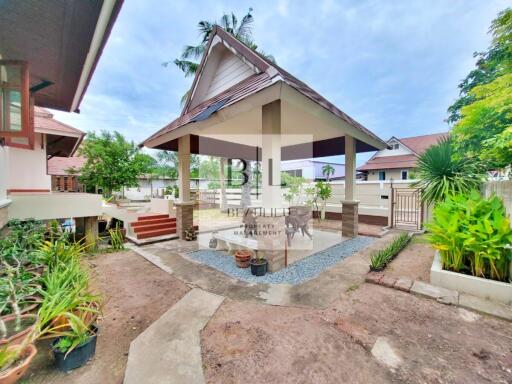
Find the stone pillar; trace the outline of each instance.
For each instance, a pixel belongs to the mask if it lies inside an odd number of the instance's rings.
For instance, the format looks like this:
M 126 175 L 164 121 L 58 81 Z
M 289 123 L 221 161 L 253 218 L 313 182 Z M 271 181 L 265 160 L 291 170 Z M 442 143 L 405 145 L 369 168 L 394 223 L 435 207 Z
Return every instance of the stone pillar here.
M 222 157 L 220 159 L 220 189 L 221 193 L 220 200 L 220 209 L 223 213 L 227 210 L 228 206 L 227 199 L 225 174 L 226 158 Z
M 92 217 L 84 217 L 85 237 L 85 245 L 89 247 L 89 249 L 95 249 L 97 246 L 97 242 L 99 238 L 98 219 L 97 215 Z
M 357 237 L 358 235 L 358 201 L 342 201 L 342 236 L 350 238 Z
M 184 202 L 190 201 L 190 135 L 186 135 L 178 138 L 178 174 L 179 178 L 178 182 L 179 192 L 179 201 Z
M 273 272 L 277 271 L 285 267 L 285 245 L 286 241 L 285 224 L 285 216 L 275 217 L 269 217 L 257 216 L 257 232 L 258 248 L 257 252 L 258 256 L 267 259 L 268 263 L 268 271 Z
M 176 210 L 176 222 L 177 234 L 181 240 L 185 239 L 185 231 L 190 228 L 193 224 L 193 210 L 194 202 L 187 201 L 189 202 L 175 202 Z
M 281 101 L 277 100 L 262 107 L 262 158 L 261 162 L 262 176 L 262 204 L 265 209 L 273 208 L 278 208 L 282 206 L 280 165 L 281 159 Z

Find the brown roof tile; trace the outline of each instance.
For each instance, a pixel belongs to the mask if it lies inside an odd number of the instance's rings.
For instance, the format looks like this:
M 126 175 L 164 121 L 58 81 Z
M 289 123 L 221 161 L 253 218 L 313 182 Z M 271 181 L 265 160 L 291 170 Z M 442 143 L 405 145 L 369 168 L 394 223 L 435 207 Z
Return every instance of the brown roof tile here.
M 430 146 L 437 144 L 440 139 L 448 137 L 449 133 L 443 132 L 445 133 L 438 133 L 426 135 L 411 137 L 403 138 L 399 139 L 404 145 L 415 152 L 420 155 L 426 151 Z
M 410 168 L 414 168 L 416 165 L 417 156 L 412 154 L 410 155 L 389 156 L 377 157 L 373 158 L 368 161 L 362 166 L 356 169 L 362 171 L 385 169 Z
M 72 168 L 79 170 L 85 163 L 86 159 L 85 157 L 75 156 L 77 157 L 53 157 L 48 160 L 48 175 L 54 175 L 61 176 L 69 174 L 68 170 Z M 79 176 L 80 172 L 77 173 Z

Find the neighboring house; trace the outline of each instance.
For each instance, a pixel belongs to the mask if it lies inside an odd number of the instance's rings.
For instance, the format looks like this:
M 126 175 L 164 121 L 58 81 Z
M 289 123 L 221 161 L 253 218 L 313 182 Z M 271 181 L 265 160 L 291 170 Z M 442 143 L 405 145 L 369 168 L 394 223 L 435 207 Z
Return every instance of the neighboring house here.
M 48 160 L 48 173 L 51 177 L 52 191 L 67 192 L 87 192 L 85 186 L 79 182 L 80 169 L 84 164 L 86 160 L 84 157 L 78 156 L 73 156 L 71 157 L 54 157 Z
M 23 219 L 32 218 L 44 220 L 67 218 L 84 218 L 85 225 L 91 230 L 101 212 L 101 196 L 82 194 L 79 198 L 72 194 L 51 193 L 51 176 L 47 170 L 47 159 L 73 156 L 85 133 L 52 119 L 52 114 L 42 107 L 63 111 L 77 112 L 122 4 L 121 0 L 88 1 L 69 0 L 57 2 L 45 2 L 43 6 L 33 1 L 9 1 L 3 3 L 0 15 L 0 100 L 0 216 L 0 229 L 11 219 Z
M 435 144 L 441 139 L 448 136 L 448 133 L 438 133 L 427 135 L 403 138 L 399 139 L 395 137 L 391 137 L 387 142 L 388 148 L 378 151 L 362 166 L 357 170 L 365 173 L 368 181 L 382 180 L 405 180 L 414 178 L 414 171 L 418 157 L 426 151 L 430 147 Z
M 345 176 L 345 164 L 334 163 L 310 159 L 305 159 L 303 160 L 297 160 L 281 161 L 281 171 L 296 177 L 302 177 L 307 180 L 313 181 L 326 180 L 326 178 L 323 172 L 323 168 L 325 165 L 329 165 L 334 169 L 334 173 L 330 176 L 330 180 L 343 180 Z

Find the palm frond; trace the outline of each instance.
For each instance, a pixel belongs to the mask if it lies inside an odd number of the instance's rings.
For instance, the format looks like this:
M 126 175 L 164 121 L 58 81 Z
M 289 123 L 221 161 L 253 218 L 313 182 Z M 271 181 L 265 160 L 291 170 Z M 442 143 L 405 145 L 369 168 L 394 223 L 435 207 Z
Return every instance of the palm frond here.
M 184 47 L 181 57 L 182 60 L 187 60 L 191 58 L 196 60 L 200 58 L 203 54 L 205 50 L 205 45 L 200 44 L 202 45 L 192 46 L 188 45 Z
M 195 74 L 198 68 L 199 64 L 197 63 L 186 60 L 184 60 L 174 59 L 174 64 L 184 72 L 186 77 L 190 76 Z
M 236 38 L 251 39 L 252 37 L 252 25 L 254 21 L 254 19 L 251 12 L 254 9 L 250 8 L 247 14 L 243 17 L 239 27 L 238 28 L 236 32 Z

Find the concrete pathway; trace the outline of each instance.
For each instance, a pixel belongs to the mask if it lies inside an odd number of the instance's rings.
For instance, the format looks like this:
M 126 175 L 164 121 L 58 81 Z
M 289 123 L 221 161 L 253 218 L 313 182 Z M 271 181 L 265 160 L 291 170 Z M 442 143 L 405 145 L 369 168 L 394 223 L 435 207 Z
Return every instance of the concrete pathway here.
M 128 362 L 124 380 L 124 384 L 159 384 L 163 383 L 184 384 L 204 383 L 201 354 L 200 339 L 200 332 L 206 325 L 223 301 L 224 297 L 196 288 L 189 292 L 178 302 L 133 341 L 130 346 Z

